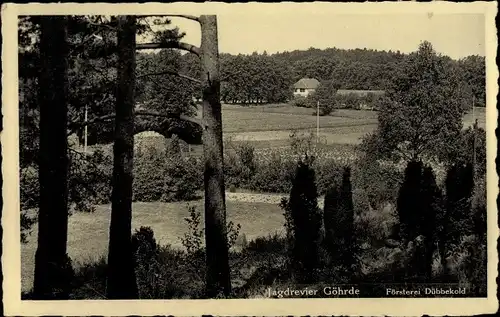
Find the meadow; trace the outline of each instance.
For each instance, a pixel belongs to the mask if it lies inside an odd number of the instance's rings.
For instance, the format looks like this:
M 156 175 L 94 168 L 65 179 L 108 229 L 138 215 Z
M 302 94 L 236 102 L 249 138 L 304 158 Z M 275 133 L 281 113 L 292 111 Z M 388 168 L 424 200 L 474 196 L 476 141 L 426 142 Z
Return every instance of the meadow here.
M 97 207 L 95 213 L 76 213 L 69 218 L 68 239 L 68 252 L 76 268 L 83 264 L 96 261 L 107 254 L 110 217 L 110 205 L 102 205 Z M 150 226 L 154 231 L 156 240 L 161 245 L 169 244 L 175 247 L 182 248 L 181 239 L 188 230 L 185 218 L 189 216 L 188 205 L 194 206 L 203 214 L 203 199 L 191 202 L 167 203 L 156 202 L 152 203 L 133 203 L 132 229 L 138 229 L 142 226 Z M 227 220 L 241 225 L 240 235 L 244 235 L 249 241 L 261 236 L 266 236 L 272 232 L 282 232 L 284 223 L 283 212 L 277 204 L 258 202 L 227 201 Z M 22 245 L 21 249 L 22 285 L 22 291 L 29 291 L 33 285 L 34 263 L 36 248 L 36 240 L 37 226 L 33 226 L 32 234 L 28 237 L 28 243 Z
M 234 143 L 248 142 L 255 148 L 258 155 L 263 155 L 289 146 L 290 134 L 293 130 L 316 132 L 316 116 L 313 115 L 314 109 L 292 107 L 285 105 L 247 106 L 223 105 L 223 127 L 226 140 L 231 139 Z M 76 267 L 99 259 L 107 254 L 110 214 L 110 205 L 101 205 L 92 213 L 76 213 L 69 218 L 68 252 Z M 341 109 L 329 116 L 320 117 L 320 133 L 321 145 L 335 157 L 342 157 L 356 153 L 355 146 L 365 134 L 373 131 L 377 125 L 377 112 L 371 111 Z M 133 203 L 133 229 L 138 229 L 142 226 L 150 226 L 154 231 L 157 242 L 161 245 L 169 244 L 174 247 L 182 248 L 181 239 L 188 230 L 185 218 L 189 216 L 188 205 L 194 206 L 203 214 L 203 199 L 190 202 L 168 203 L 155 202 L 151 203 Z M 274 199 L 268 202 L 256 199 L 252 201 L 251 197 L 245 200 L 234 198 L 227 199 L 227 211 L 228 221 L 241 225 L 240 236 L 244 234 L 248 241 L 277 232 L 282 232 L 284 221 L 283 212 Z M 22 290 L 27 291 L 32 287 L 37 228 L 35 225 L 27 243 L 22 245 L 21 251 L 22 265 Z M 485 127 L 485 108 L 479 108 L 474 112 L 480 127 Z M 471 114 L 464 116 L 464 126 L 469 126 L 473 122 Z M 193 146 L 192 150 L 198 153 L 202 146 Z M 227 197 L 236 193 L 227 193 Z

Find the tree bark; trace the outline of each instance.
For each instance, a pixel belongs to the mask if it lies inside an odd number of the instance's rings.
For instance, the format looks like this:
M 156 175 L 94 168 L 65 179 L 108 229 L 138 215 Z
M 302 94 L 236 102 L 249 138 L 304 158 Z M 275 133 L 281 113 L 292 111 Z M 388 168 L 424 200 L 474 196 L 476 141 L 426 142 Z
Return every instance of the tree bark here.
M 118 29 L 117 33 L 118 43 L 117 95 L 115 113 L 114 157 L 113 176 L 112 205 L 108 257 L 107 295 L 108 299 L 137 299 L 138 295 L 131 239 L 133 165 L 134 131 L 134 109 L 135 103 L 134 99 L 135 81 L 136 55 L 135 49 L 136 43 L 136 16 L 119 16 L 118 21 Z
M 217 20 L 215 15 L 201 15 L 200 19 L 201 29 L 201 40 L 200 55 L 202 66 L 202 96 L 203 116 L 206 126 L 203 132 L 203 147 L 205 162 L 204 180 L 205 190 L 205 223 L 206 245 L 206 262 L 207 266 L 206 281 L 206 295 L 210 298 L 229 295 L 231 291 L 228 257 L 225 196 L 223 164 L 222 119 L 220 97 L 220 83 Z
M 41 67 L 39 77 L 40 119 L 39 178 L 40 187 L 38 243 L 35 259 L 34 286 L 34 299 L 66 299 L 69 291 L 67 252 L 68 200 L 67 180 L 68 172 L 67 115 L 68 103 L 67 99 L 68 83 L 67 71 L 68 63 L 67 18 L 62 16 L 43 16 L 41 20 L 40 55 Z

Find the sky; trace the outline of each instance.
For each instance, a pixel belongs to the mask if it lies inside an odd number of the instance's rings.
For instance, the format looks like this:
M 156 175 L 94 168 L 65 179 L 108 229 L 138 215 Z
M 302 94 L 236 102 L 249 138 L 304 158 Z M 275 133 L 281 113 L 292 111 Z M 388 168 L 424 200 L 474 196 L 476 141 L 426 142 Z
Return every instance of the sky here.
M 390 14 L 333 14 L 326 12 L 302 12 L 298 10 L 282 12 L 276 11 L 234 10 L 218 13 L 219 45 L 220 53 L 249 54 L 255 51 L 261 53 L 265 50 L 269 53 L 298 50 L 305 50 L 312 47 L 321 49 L 335 47 L 345 49 L 365 48 L 370 49 L 400 51 L 406 53 L 417 50 L 419 43 L 425 40 L 430 41 L 437 52 L 456 59 L 470 55 L 485 55 L 485 19 L 483 14 L 473 13 L 436 14 L 422 12 L 418 13 Z M 196 22 L 178 18 L 172 18 L 172 24 L 187 33 L 183 41 L 196 45 L 200 45 L 200 29 Z

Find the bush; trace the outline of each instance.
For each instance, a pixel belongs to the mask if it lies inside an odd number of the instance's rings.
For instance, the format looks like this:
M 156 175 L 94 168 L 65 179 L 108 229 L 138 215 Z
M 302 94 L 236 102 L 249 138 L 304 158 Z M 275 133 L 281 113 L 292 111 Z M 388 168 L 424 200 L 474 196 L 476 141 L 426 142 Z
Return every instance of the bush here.
M 159 260 L 159 246 L 155 240 L 153 230 L 149 227 L 142 227 L 138 230 L 136 230 L 132 237 L 132 246 L 135 264 L 135 270 L 139 294 L 139 298 L 148 299 L 159 298 L 163 291 L 162 283 L 158 283 L 161 278 L 163 268 Z
M 332 159 L 328 159 L 318 159 L 313 162 L 313 169 L 315 170 L 316 180 L 316 184 L 319 195 L 325 195 L 329 187 L 335 182 L 340 182 L 342 175 L 342 170 L 340 166 Z
M 250 185 L 250 189 L 263 192 L 267 192 L 284 193 L 290 191 L 292 180 L 294 176 L 296 163 L 292 160 L 285 157 L 277 153 L 273 152 L 268 158 L 260 160 L 257 163 L 256 173 L 253 178 Z
M 291 106 L 308 108 L 311 107 L 310 103 L 307 97 L 297 96 L 290 101 L 290 104 Z
M 343 271 L 349 275 L 352 275 L 352 269 L 355 263 L 355 257 L 357 252 L 355 235 L 354 234 L 354 211 L 352 197 L 352 191 L 350 179 L 350 168 L 346 167 L 343 173 L 342 182 L 335 182 L 329 189 L 325 197 L 323 217 L 325 230 L 325 247 L 329 254 L 330 258 L 336 266 L 341 266 Z
M 380 246 L 384 243 L 386 239 L 393 238 L 397 230 L 398 219 L 394 205 L 388 202 L 386 205 L 377 209 L 368 208 L 356 214 L 354 220 L 356 235 L 360 243 L 366 242 L 374 246 Z
M 232 183 L 229 187 L 229 192 L 234 193 L 238 190 L 237 189 L 235 185 L 233 184 Z
M 134 201 L 150 202 L 151 201 L 161 201 L 165 202 L 189 200 L 197 198 L 196 192 L 203 187 L 203 174 L 201 162 L 192 157 L 183 157 L 179 154 L 171 153 L 158 149 L 150 145 L 143 147 L 136 153 L 134 163 Z
M 285 219 L 291 219 L 291 231 L 293 234 L 293 241 L 291 253 L 291 258 L 292 268 L 298 281 L 304 283 L 309 283 L 316 280 L 319 267 L 319 261 L 321 230 L 322 221 L 319 207 L 317 201 L 317 192 L 315 182 L 315 174 L 313 169 L 305 162 L 300 161 L 297 166 L 288 203 L 283 204 L 285 212 L 290 214 Z
M 274 234 L 270 234 L 265 237 L 258 237 L 255 239 L 250 241 L 247 247 L 243 249 L 246 251 L 255 252 L 261 254 L 266 253 L 270 253 L 283 254 L 283 251 L 287 249 L 288 245 L 286 239 L 280 235 L 276 231 Z
M 166 153 L 153 146 L 140 146 L 137 150 L 134 156 L 134 171 L 133 194 L 133 200 L 145 202 L 159 201 L 163 194 L 163 189 L 165 181 L 166 161 Z
M 224 170 L 226 183 L 238 187 L 250 187 L 251 181 L 255 174 L 257 167 L 255 156 L 255 150 L 253 146 L 248 143 L 240 143 L 235 145 L 230 141 L 226 141 L 224 155 Z
M 85 263 L 75 269 L 75 277 L 73 283 L 73 290 L 72 299 L 106 299 L 106 292 L 107 266 L 107 260 L 106 256 L 101 256 L 97 261 Z
M 363 199 L 368 199 L 369 205 L 375 209 L 379 209 L 384 206 L 387 202 L 395 202 L 398 196 L 399 189 L 403 179 L 402 173 L 394 166 L 390 164 L 382 164 L 377 161 L 376 160 L 366 156 L 362 157 L 355 163 L 353 170 L 353 185 L 360 195 L 362 191 Z
M 187 157 L 189 158 L 173 159 L 168 159 L 166 163 L 165 176 L 162 194 L 160 200 L 164 202 L 193 200 L 199 197 L 195 194 L 202 188 L 203 182 L 203 173 L 201 169 L 201 165 L 195 158 Z
M 451 254 L 458 260 L 455 264 L 454 272 L 455 270 L 459 281 L 458 282 L 461 287 L 466 287 L 469 292 L 473 294 L 477 294 L 482 296 L 486 296 L 487 292 L 487 248 L 485 243 L 480 240 L 476 235 L 463 237 L 457 249 Z

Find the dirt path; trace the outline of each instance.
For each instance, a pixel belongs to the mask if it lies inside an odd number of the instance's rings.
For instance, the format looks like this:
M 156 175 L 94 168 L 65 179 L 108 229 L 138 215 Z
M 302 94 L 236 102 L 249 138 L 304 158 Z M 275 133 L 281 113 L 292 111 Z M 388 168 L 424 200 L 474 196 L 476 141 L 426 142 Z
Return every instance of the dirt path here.
M 275 204 L 279 204 L 284 196 L 286 199 L 290 196 L 287 194 L 282 194 L 260 193 L 236 193 L 226 192 L 226 200 L 230 201 L 249 202 L 255 202 Z M 318 204 L 320 208 L 323 208 L 323 203 L 324 197 L 318 197 Z

